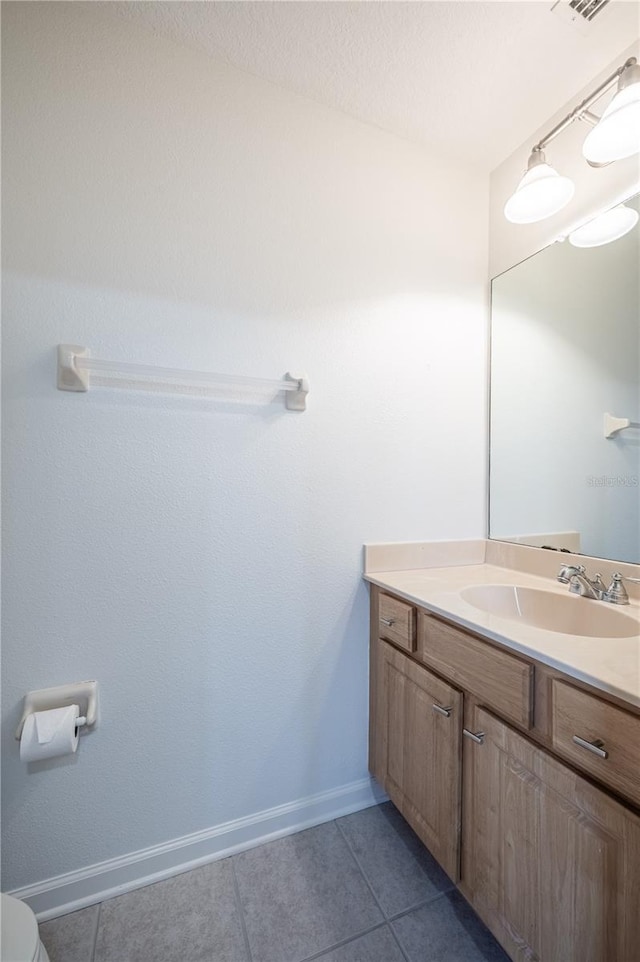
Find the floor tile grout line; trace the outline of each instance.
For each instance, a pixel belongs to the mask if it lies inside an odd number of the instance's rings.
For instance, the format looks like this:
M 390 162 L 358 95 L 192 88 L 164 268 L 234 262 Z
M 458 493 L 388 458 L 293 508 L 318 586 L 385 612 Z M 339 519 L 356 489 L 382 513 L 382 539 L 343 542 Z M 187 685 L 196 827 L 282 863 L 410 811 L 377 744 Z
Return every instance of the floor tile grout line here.
M 95 928 L 94 930 L 92 944 L 92 949 L 90 958 L 90 962 L 95 962 L 96 951 L 97 949 L 98 934 L 100 922 L 102 906 L 103 902 L 98 902 L 98 910 L 96 914 Z
M 447 893 L 442 891 L 435 896 L 413 905 L 398 913 L 388 917 L 381 904 L 346 834 L 339 823 L 339 820 L 335 820 L 335 823 L 366 883 L 388 926 L 393 938 L 406 962 L 412 962 L 400 941 L 400 940 L 391 922 L 396 919 L 401 917 L 438 899 Z
M 247 927 L 241 900 L 238 880 L 235 868 L 235 860 L 231 856 L 231 869 L 234 889 L 237 906 L 248 962 L 253 962 L 253 957 L 249 940 Z
M 399 937 L 391 923 L 388 923 L 388 927 L 395 942 L 399 949 L 401 954 L 406 962 L 412 962 L 412 961 L 401 942 Z
M 314 960 L 320 960 L 326 955 L 362 937 L 389 925 L 384 919 L 374 925 L 343 939 L 312 954 L 303 958 L 298 962 L 314 962 Z
M 387 922 L 392 922 L 406 914 L 423 907 L 439 899 L 448 893 L 455 890 L 455 885 L 450 882 L 450 887 L 433 895 L 419 901 L 397 912 L 387 915 L 383 909 L 367 876 L 348 838 L 341 827 L 337 825 L 370 890 L 384 917 Z
M 343 837 L 367 884 L 386 921 L 391 922 L 402 916 L 420 908 L 434 901 L 451 892 L 456 890 L 455 884 L 449 880 L 449 887 L 415 903 L 397 912 L 387 915 L 383 909 L 363 868 L 345 832 L 336 819 L 336 824 Z
M 335 820 L 334 823 L 339 833 L 343 839 L 375 902 L 385 921 L 388 921 L 387 915 L 382 906 L 360 862 L 343 829 L 339 824 L 339 820 Z
M 449 895 L 457 889 L 453 886 L 432 896 L 431 896 L 389 916 L 388 921 L 392 923 L 409 914 L 420 909 L 432 904 L 437 901 Z

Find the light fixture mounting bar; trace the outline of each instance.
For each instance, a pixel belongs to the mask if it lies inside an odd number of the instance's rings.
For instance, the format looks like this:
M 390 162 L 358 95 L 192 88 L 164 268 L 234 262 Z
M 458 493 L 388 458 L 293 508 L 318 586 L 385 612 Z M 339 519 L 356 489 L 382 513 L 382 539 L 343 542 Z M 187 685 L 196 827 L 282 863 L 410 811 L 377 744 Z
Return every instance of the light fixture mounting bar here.
M 638 59 L 632 56 L 604 81 L 598 87 L 561 121 L 533 147 L 534 151 L 542 150 L 547 145 L 576 120 L 585 119 L 591 123 L 598 118 L 588 112 L 588 108 L 600 98 L 618 79 L 625 69 L 636 64 Z

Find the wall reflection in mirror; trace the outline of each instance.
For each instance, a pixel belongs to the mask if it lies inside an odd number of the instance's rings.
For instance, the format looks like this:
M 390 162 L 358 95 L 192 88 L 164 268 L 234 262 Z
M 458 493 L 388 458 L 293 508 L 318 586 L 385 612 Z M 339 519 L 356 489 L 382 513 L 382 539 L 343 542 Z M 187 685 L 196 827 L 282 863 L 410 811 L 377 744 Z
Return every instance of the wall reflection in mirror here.
M 626 235 L 602 246 L 579 248 L 566 241 L 555 243 L 492 281 L 490 483 L 489 537 L 539 546 L 546 545 L 619 561 L 640 562 L 640 429 L 632 425 L 640 420 L 640 228 L 637 223 Z M 604 414 L 630 420 L 630 426 L 605 438 Z M 625 203 L 626 207 L 639 210 L 638 196 Z

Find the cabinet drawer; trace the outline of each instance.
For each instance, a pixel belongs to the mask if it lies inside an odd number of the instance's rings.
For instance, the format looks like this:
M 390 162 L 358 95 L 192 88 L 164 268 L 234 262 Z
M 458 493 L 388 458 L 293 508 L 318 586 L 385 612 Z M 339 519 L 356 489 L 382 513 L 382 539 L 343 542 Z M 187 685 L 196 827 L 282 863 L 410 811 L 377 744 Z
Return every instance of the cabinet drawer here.
M 390 641 L 410 652 L 416 651 L 416 611 L 414 607 L 407 603 L 382 593 L 379 597 L 379 638 Z
M 517 657 L 497 649 L 488 644 L 450 626 L 431 616 L 421 612 L 419 619 L 419 651 L 423 662 L 453 681 L 457 686 L 474 694 L 482 704 L 493 709 L 506 718 L 526 728 L 531 727 L 533 710 L 533 684 L 534 666 Z
M 578 767 L 634 801 L 640 804 L 640 717 L 631 714 L 591 694 L 555 678 L 552 684 L 552 742 L 555 749 Z

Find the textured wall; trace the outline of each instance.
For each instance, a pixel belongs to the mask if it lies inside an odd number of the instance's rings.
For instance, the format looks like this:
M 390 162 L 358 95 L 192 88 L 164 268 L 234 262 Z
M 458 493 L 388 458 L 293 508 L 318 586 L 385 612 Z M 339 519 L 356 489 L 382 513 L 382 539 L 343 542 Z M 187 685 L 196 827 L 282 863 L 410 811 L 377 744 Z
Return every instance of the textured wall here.
M 478 175 L 440 161 L 423 150 L 125 23 L 88 4 L 7 4 L 3 7 L 5 482 L 3 887 L 22 885 L 353 781 L 366 774 L 367 688 L 367 591 L 360 578 L 362 542 L 483 536 L 485 523 L 486 183 Z M 312 386 L 306 414 L 287 413 L 281 401 L 264 407 L 98 391 L 79 396 L 54 389 L 54 345 L 64 341 L 88 345 L 95 356 L 259 376 L 305 370 Z M 102 723 L 75 755 L 30 772 L 19 762 L 13 731 L 25 690 L 91 677 L 100 680 Z

